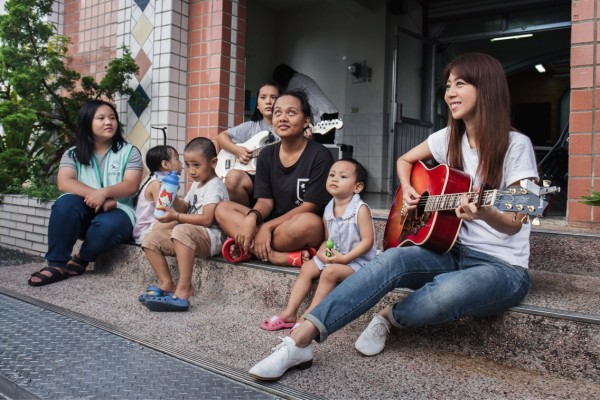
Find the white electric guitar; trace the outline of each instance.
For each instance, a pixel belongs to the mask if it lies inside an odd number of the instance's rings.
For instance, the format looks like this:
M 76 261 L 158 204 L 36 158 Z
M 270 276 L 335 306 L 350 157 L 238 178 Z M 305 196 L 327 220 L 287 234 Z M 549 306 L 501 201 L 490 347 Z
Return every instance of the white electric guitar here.
M 233 153 L 223 149 L 218 154 L 218 159 L 215 171 L 219 178 L 224 178 L 230 170 L 235 169 L 242 170 L 251 174 L 256 173 L 257 157 L 261 150 L 270 145 L 276 143 L 275 135 L 269 131 L 261 131 L 245 142 L 238 145 L 252 151 L 251 160 L 246 164 L 241 163 Z M 325 134 L 334 129 L 341 129 L 343 126 L 343 121 L 338 119 L 322 121 L 311 127 L 313 134 Z

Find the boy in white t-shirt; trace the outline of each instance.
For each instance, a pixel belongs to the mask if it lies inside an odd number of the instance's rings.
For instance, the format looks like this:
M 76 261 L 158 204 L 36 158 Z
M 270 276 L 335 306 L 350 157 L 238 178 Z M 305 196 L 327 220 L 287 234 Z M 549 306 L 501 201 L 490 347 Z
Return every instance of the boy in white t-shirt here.
M 151 311 L 187 311 L 190 305 L 189 298 L 193 295 L 192 276 L 195 256 L 208 257 L 219 254 L 224 238 L 223 233 L 215 222 L 214 211 L 219 202 L 229 199 L 225 185 L 217 176 L 214 169 L 217 161 L 215 147 L 211 139 L 198 137 L 189 142 L 184 149 L 184 160 L 187 171 L 194 182 L 184 198 L 184 207 L 180 209 L 166 208 L 164 216 L 157 218 L 160 223 L 156 223 L 143 240 L 141 245 L 147 258 L 159 281 L 158 286 L 149 286 L 144 294 L 138 297 Z M 165 256 L 176 256 L 179 274 L 179 281 L 175 285 Z

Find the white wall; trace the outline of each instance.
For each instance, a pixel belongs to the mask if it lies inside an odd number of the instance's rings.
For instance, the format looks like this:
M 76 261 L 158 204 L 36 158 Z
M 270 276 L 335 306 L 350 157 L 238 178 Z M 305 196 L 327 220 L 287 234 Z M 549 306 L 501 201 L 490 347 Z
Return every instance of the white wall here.
M 0 204 L 0 246 L 19 250 L 27 253 L 39 255 L 44 255 L 47 250 L 47 227 L 51 209 L 54 201 L 39 203 L 36 199 L 32 199 L 22 195 L 4 195 Z
M 320 3 L 314 7 L 300 7 L 276 11 L 257 4 L 251 4 L 248 8 L 248 32 L 246 42 L 246 88 L 254 92 L 259 85 L 266 80 L 270 80 L 272 69 L 280 63 L 286 63 L 295 69 L 310 76 L 318 83 L 337 106 L 341 114 L 350 113 L 354 107 L 360 112 L 380 112 L 384 107 L 384 94 L 386 58 L 386 17 L 384 0 L 373 0 L 374 11 L 367 11 L 360 15 L 354 15 L 335 5 L 326 2 Z M 352 83 L 347 67 L 353 62 L 365 60 L 372 71 L 372 82 Z
M 388 152 L 388 123 L 389 101 L 387 97 L 389 81 L 388 30 L 385 0 L 374 0 L 369 3 L 370 9 L 355 13 L 347 12 L 346 8 L 324 1 L 314 5 L 278 10 L 267 9 L 255 3 L 248 5 L 248 32 L 246 38 L 246 87 L 254 92 L 259 84 L 271 78 L 272 69 L 280 63 L 286 63 L 295 69 L 312 77 L 336 105 L 345 124 L 344 129 L 336 133 L 336 142 L 354 146 L 353 156 L 367 167 L 369 174 L 369 192 L 387 192 L 392 174 Z M 372 72 L 370 82 L 353 83 L 347 68 L 350 63 L 364 60 Z

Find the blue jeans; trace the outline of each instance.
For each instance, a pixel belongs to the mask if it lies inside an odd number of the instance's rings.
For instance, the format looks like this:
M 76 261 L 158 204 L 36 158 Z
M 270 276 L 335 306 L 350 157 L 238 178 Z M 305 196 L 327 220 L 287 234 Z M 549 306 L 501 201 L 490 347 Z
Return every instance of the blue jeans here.
M 129 218 L 123 210 L 115 209 L 105 212 L 95 213 L 93 209 L 86 205 L 83 198 L 77 195 L 65 194 L 57 199 L 52 208 L 48 228 L 48 251 L 45 256 L 49 266 L 64 267 L 71 257 L 72 250 L 78 238 L 83 240 L 79 255 L 81 259 L 92 262 L 96 260 L 98 256 L 124 242 L 131 239 L 133 227 Z
M 451 251 L 441 254 L 417 246 L 393 248 L 382 253 L 368 264 L 338 285 L 306 318 L 316 326 L 320 333 L 317 341 L 322 342 L 331 334 L 368 311 L 389 292 L 396 288 L 410 288 L 415 290 L 402 301 L 392 306 L 389 311 L 390 322 L 396 327 L 405 327 L 436 324 L 454 320 L 464 316 L 486 316 L 499 313 L 519 304 L 526 295 L 530 285 L 529 275 L 526 268 L 515 266 L 485 254 L 456 244 Z

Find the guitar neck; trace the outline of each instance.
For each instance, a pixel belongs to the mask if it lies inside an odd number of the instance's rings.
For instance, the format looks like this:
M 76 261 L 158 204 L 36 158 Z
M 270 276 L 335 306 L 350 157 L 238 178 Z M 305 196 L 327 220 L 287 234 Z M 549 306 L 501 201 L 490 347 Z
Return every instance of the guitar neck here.
M 460 204 L 461 200 L 464 196 L 468 196 L 469 202 L 480 203 L 481 206 L 489 206 L 494 204 L 497 190 L 488 190 L 481 193 L 481 202 L 479 198 L 481 192 L 471 192 L 457 193 L 442 195 L 425 196 L 421 198 L 419 205 L 424 206 L 424 212 L 447 211 L 456 209 Z

